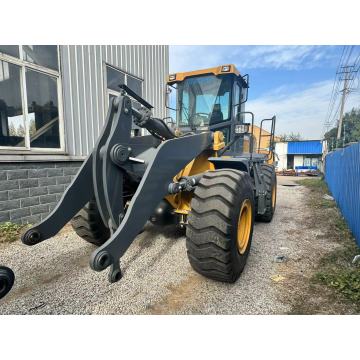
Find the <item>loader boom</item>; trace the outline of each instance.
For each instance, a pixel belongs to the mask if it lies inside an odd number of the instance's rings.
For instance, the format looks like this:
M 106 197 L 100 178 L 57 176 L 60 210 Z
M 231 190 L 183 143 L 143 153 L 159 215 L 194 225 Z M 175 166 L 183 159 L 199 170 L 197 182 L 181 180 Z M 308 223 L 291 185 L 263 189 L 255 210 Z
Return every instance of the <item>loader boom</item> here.
M 157 206 L 165 196 L 169 194 L 169 186 L 172 182 L 173 177 L 189 162 L 207 149 L 211 148 L 213 141 L 213 133 L 209 131 L 185 136 L 166 139 L 160 144 L 156 141 L 149 142 L 149 138 L 154 139 L 152 135 L 139 138 L 131 138 L 131 131 L 132 115 L 143 122 L 143 126 L 152 132 L 156 132 L 158 136 L 165 135 L 171 130 L 157 126 L 158 120 L 151 117 L 149 111 L 145 109 L 139 111 L 132 108 L 130 99 L 125 92 L 111 102 L 103 131 L 93 151 L 84 162 L 79 172 L 63 195 L 55 209 L 41 222 L 24 233 L 21 240 L 28 245 L 34 245 L 53 236 L 94 197 L 105 225 L 110 228 L 111 236 L 104 244 L 93 252 L 90 262 L 91 268 L 97 271 L 101 271 L 111 266 L 109 277 L 111 283 L 121 278 L 119 260 L 143 227 Z M 124 178 L 130 174 L 133 178 L 134 183 L 140 180 L 130 201 L 125 205 L 123 201 Z

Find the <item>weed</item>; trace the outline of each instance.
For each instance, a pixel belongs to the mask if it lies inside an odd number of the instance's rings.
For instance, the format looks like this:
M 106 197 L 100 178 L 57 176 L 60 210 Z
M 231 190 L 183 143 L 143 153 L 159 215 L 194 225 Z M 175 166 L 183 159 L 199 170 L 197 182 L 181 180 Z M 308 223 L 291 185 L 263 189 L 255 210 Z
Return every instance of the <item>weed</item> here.
M 360 311 L 360 268 L 352 264 L 353 258 L 360 253 L 360 249 L 356 244 L 351 232 L 337 207 L 335 201 L 324 199 L 324 195 L 330 193 L 324 180 L 320 179 L 305 179 L 298 182 L 310 189 L 311 195 L 308 200 L 308 204 L 316 210 L 313 216 L 321 218 L 325 215 L 329 220 L 327 230 L 329 238 L 336 239 L 339 245 L 336 249 L 323 256 L 320 260 L 316 271 L 311 280 L 312 284 L 319 286 L 325 285 L 334 291 L 334 296 L 339 293 L 344 298 L 352 302 L 357 310 Z
M 29 225 L 21 225 L 9 222 L 3 222 L 5 223 L 0 223 L 0 243 L 11 242 L 13 242 L 19 239 L 20 234 L 24 228 L 28 226 Z

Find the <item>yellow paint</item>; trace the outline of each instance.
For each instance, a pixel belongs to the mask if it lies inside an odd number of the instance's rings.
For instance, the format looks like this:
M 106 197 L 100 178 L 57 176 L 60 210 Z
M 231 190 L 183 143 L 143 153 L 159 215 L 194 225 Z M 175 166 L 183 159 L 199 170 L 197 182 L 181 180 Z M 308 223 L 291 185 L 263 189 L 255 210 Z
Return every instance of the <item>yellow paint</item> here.
M 226 64 L 228 65 L 223 65 L 211 68 L 204 69 L 200 70 L 196 70 L 187 72 L 182 72 L 174 74 L 169 75 L 169 76 L 176 75 L 176 79 L 171 81 L 168 77 L 168 82 L 167 82 L 169 85 L 174 83 L 183 81 L 185 78 L 194 76 L 210 74 L 217 75 L 223 75 L 231 73 L 237 75 L 239 77 L 240 73 L 233 64 Z M 223 66 L 228 66 L 230 67 L 230 71 L 225 72 L 221 71 Z
M 214 151 L 210 150 L 206 150 L 200 154 L 183 168 L 174 178 L 175 183 L 181 178 L 186 176 L 190 176 L 206 172 L 207 171 L 215 170 L 214 164 L 209 161 L 208 158 L 214 155 Z M 186 192 L 182 192 L 174 195 L 168 195 L 166 198 L 169 202 L 174 208 L 176 213 L 183 214 L 188 214 L 191 209 L 190 203 L 192 198 L 192 193 Z
M 214 133 L 214 137 L 213 150 L 217 151 L 225 147 L 224 136 L 222 132 L 220 131 L 215 131 Z
M 274 211 L 276 202 L 277 189 L 275 184 L 272 189 L 272 208 Z
M 251 229 L 253 212 L 251 203 L 249 199 L 245 199 L 242 204 L 240 210 L 237 228 L 237 247 L 238 251 L 241 255 L 245 253 L 246 249 L 247 249 L 250 238 Z

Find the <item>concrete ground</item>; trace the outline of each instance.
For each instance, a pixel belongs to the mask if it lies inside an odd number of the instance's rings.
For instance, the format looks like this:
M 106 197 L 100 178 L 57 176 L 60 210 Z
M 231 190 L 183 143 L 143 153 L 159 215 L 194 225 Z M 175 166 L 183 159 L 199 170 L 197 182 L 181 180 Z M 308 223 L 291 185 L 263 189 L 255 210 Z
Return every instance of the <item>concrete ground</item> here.
M 88 260 L 94 247 L 81 240 L 69 227 L 57 236 L 34 247 L 28 247 L 18 242 L 0 245 L 0 263 L 11 267 L 17 276 L 13 290 L 4 299 L 0 300 L 0 314 L 283 314 L 291 311 L 291 306 L 279 289 L 279 283 L 286 283 L 286 272 L 282 263 L 275 262 L 274 258 L 279 255 L 284 255 L 289 259 L 288 264 L 293 264 L 293 271 L 306 272 L 312 249 L 307 245 L 316 237 L 318 230 L 309 228 L 304 234 L 305 203 L 308 190 L 302 186 L 291 186 L 296 184 L 292 179 L 278 176 L 278 196 L 276 213 L 271 223 L 256 223 L 253 238 L 252 249 L 245 269 L 239 280 L 234 284 L 225 284 L 209 280 L 195 273 L 189 265 L 186 253 L 185 238 L 177 233 L 173 228 L 167 228 L 163 233 L 151 226 L 136 239 L 122 259 L 123 278 L 119 283 L 109 284 L 107 280 L 107 272 L 97 273 L 91 270 L 88 265 Z M 296 233 L 302 234 L 302 242 L 296 241 Z M 305 259 L 302 266 L 301 259 Z

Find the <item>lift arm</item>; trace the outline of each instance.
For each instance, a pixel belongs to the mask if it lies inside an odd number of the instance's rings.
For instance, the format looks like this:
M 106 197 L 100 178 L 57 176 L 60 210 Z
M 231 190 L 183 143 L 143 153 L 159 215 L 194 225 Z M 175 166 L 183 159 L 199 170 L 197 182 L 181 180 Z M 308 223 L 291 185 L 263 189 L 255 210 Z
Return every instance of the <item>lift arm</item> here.
M 177 138 L 167 129 L 163 129 L 158 119 L 152 119 L 149 110 L 138 111 L 132 108 L 130 98 L 124 93 L 117 98 L 112 100 L 110 104 L 104 128 L 92 152 L 87 158 L 72 182 L 53 211 L 41 222 L 24 233 L 21 240 L 28 245 L 34 245 L 53 236 L 84 207 L 86 203 L 95 197 L 98 208 L 105 225 L 111 229 L 111 237 L 100 247 L 93 252 L 90 261 L 91 268 L 100 272 L 110 266 L 109 280 L 113 282 L 118 281 L 121 277 L 119 260 L 143 227 L 159 203 L 168 193 L 169 185 L 176 174 L 188 163 L 203 151 L 211 147 L 213 140 L 213 134 L 209 131 Z M 131 127 L 133 115 L 144 126 L 164 139 L 158 146 L 152 146 L 136 151 L 134 138 L 131 138 Z M 136 191 L 127 207 L 124 212 L 123 194 L 124 178 L 126 173 L 135 166 L 143 168 L 141 179 Z M 145 136 L 136 141 L 149 142 Z

